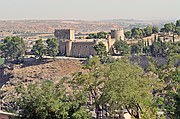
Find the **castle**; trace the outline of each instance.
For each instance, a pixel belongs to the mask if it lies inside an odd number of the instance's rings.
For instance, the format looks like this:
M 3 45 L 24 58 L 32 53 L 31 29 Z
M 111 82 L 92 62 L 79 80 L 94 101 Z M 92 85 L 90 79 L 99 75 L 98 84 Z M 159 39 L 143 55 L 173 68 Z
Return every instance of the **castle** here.
M 106 47 L 106 51 L 109 51 L 112 47 L 116 40 L 120 40 L 120 39 L 124 40 L 125 36 L 124 35 L 124 31 L 121 27 L 121 29 L 111 30 L 111 34 L 107 35 L 105 39 L 75 39 L 75 33 L 74 29 L 55 29 L 54 35 L 59 41 L 59 54 L 64 56 L 79 57 L 89 57 L 91 55 L 96 55 L 96 52 L 93 47 L 100 42 L 102 42 Z

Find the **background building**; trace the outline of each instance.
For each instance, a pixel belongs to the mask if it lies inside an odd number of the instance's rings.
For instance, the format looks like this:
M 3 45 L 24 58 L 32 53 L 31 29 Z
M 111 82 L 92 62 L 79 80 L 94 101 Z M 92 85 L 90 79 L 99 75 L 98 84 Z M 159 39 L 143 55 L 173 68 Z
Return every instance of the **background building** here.
M 60 55 L 76 57 L 89 57 L 91 55 L 96 55 L 96 53 L 93 47 L 95 45 L 101 42 L 106 46 L 106 50 L 109 51 L 112 47 L 116 40 L 120 40 L 120 39 L 124 40 L 124 31 L 121 27 L 121 29 L 113 30 L 111 30 L 111 35 L 107 35 L 106 39 L 75 39 L 75 37 L 74 33 L 75 33 L 74 29 L 56 29 L 54 33 L 54 36 L 58 38 L 59 42 L 59 53 Z

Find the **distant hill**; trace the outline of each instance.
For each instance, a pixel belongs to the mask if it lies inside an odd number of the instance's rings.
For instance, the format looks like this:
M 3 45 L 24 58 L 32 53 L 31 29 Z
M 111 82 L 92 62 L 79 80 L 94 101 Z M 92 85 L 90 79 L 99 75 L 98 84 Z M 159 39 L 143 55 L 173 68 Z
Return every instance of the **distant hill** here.
M 146 27 L 147 25 L 158 26 L 159 28 L 163 27 L 163 26 L 165 23 L 174 22 L 177 20 L 142 20 L 128 19 L 114 19 L 112 20 L 103 20 L 102 22 L 110 23 L 114 23 L 124 27 L 126 29 L 130 29 L 134 27 Z
M 110 20 L 92 21 L 74 20 L 16 20 L 0 21 L 0 37 L 7 36 L 5 35 L 11 34 L 15 34 L 36 33 L 53 33 L 55 28 L 74 28 L 76 31 L 76 33 L 83 32 L 83 33 L 92 32 L 105 31 L 109 31 L 116 28 L 121 27 L 125 28 L 125 30 L 130 29 L 134 27 L 144 27 L 148 25 L 153 25 L 161 27 L 163 26 L 163 24 L 170 22 L 175 22 L 175 20 L 142 20 L 124 19 L 112 19 L 114 20 Z

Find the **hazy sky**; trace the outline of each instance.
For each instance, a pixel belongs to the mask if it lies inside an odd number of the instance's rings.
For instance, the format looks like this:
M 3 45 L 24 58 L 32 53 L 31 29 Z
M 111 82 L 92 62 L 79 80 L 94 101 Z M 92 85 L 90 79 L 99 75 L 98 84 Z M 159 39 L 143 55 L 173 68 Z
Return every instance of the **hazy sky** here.
M 180 0 L 0 0 L 0 20 L 13 19 L 68 19 L 93 20 L 114 19 L 179 19 L 180 17 Z

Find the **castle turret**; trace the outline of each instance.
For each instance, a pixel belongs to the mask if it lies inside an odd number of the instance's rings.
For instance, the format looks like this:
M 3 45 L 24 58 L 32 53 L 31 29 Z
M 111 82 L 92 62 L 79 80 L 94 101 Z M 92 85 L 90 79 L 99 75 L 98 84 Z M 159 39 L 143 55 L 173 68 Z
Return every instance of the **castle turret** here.
M 125 39 L 124 32 L 123 28 L 121 28 L 117 29 L 111 30 L 111 35 L 112 39 L 121 40 L 119 39 L 124 40 Z

